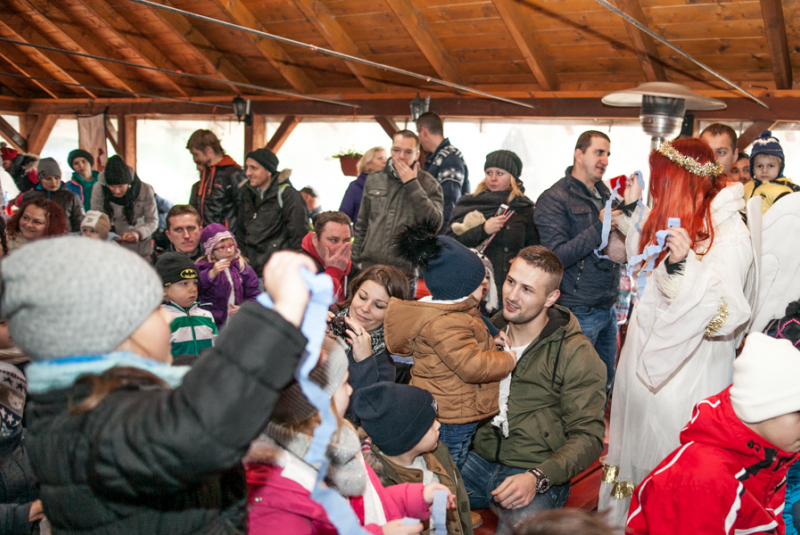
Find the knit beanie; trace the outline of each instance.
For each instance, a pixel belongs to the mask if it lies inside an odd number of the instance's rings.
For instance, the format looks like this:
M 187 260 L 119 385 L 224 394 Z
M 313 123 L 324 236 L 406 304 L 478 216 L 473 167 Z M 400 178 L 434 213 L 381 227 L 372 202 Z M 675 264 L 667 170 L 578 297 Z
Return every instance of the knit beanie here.
M 750 162 L 751 174 L 753 174 L 754 164 L 755 157 L 760 154 L 765 154 L 779 157 L 781 161 L 780 169 L 776 178 L 782 178 L 785 165 L 785 158 L 784 153 L 779 141 L 773 136 L 771 130 L 764 130 L 759 137 L 754 140 L 750 157 Z
M 485 275 L 489 277 L 489 288 L 486 296 L 484 300 L 486 303 L 486 308 L 487 312 L 492 312 L 498 310 L 499 306 L 499 299 L 495 279 L 494 270 L 490 260 L 484 255 L 477 250 L 471 248 L 470 250 L 476 254 L 481 260 L 484 266 L 485 271 Z
M 94 158 L 91 153 L 85 150 L 81 149 L 75 149 L 69 153 L 68 158 L 68 164 L 72 169 L 74 160 L 79 157 L 85 159 L 89 162 L 90 166 L 94 166 Z
M 800 351 L 793 346 L 791 341 L 775 339 L 758 332 L 749 334 L 740 356 L 734 360 L 733 383 L 730 389 L 731 404 L 737 416 L 745 423 L 755 423 L 786 414 L 800 411 L 800 368 Z
M 131 168 L 130 168 L 121 157 L 115 155 L 108 159 L 101 175 L 107 185 L 117 185 L 132 184 L 134 175 Z
M 80 228 L 89 227 L 95 229 L 98 233 L 102 240 L 106 240 L 110 231 L 111 225 L 109 216 L 102 212 L 94 210 L 89 210 L 86 214 L 81 223 Z
M 10 161 L 14 160 L 19 153 L 18 151 L 8 146 L 4 143 L 0 143 L 0 158 L 4 161 Z
M 253 151 L 247 154 L 245 160 L 249 158 L 254 160 L 267 170 L 273 175 L 278 173 L 279 158 L 269 149 L 265 148 L 261 148 Z
M 794 347 L 800 349 L 800 301 L 794 301 L 787 306 L 784 317 L 777 321 L 775 336 L 778 339 L 786 339 L 790 341 Z
M 314 368 L 309 375 L 312 381 L 319 385 L 331 398 L 344 380 L 349 366 L 345 350 L 342 346 L 343 342 L 325 337 L 322 347 L 322 354 L 328 357 Z M 315 414 L 317 410 L 308 400 L 303 393 L 299 385 L 296 381 L 281 391 L 279 398 L 270 418 L 271 422 L 281 425 L 293 426 L 303 422 Z
M 33 360 L 47 360 L 73 356 L 106 354 L 113 351 L 135 331 L 162 303 L 163 288 L 156 273 L 139 255 L 115 244 L 78 237 L 59 237 L 33 241 L 2 261 L 2 298 L 0 302 L 0 316 L 7 318 L 10 333 L 16 345 Z
M 156 271 L 163 282 L 163 286 L 167 286 L 185 280 L 198 280 L 198 271 L 193 261 L 187 256 L 181 253 L 175 252 L 165 252 L 159 256 L 155 266 Z
M 15 366 L 6 362 L 0 362 L 0 439 L 14 435 L 21 430 L 23 412 L 27 391 L 27 382 L 22 372 Z
M 373 442 L 383 452 L 388 455 L 399 455 L 407 452 L 414 448 L 430 429 L 437 415 L 438 406 L 430 392 L 414 386 L 387 382 L 379 382 L 355 392 L 352 397 L 351 410 L 360 420 L 362 426 Z
M 202 229 L 200 241 L 203 247 L 205 256 L 211 259 L 214 247 L 220 242 L 225 239 L 232 239 L 236 246 L 236 240 L 232 233 L 224 226 L 218 223 L 211 223 Z
M 60 167 L 56 161 L 56 160 L 51 157 L 47 157 L 39 160 L 37 166 L 37 175 L 40 177 L 45 177 L 54 176 L 60 178 L 62 177 L 62 173 Z
M 519 179 L 521 175 L 523 165 L 521 159 L 514 152 L 506 150 L 498 150 L 487 154 L 484 169 L 493 168 L 498 168 L 508 172 L 515 178 Z

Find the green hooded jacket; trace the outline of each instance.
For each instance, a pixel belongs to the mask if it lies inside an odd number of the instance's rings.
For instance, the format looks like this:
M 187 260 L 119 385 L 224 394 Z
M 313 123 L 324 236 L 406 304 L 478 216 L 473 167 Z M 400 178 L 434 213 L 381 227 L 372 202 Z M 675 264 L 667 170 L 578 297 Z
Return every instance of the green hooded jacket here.
M 501 430 L 492 426 L 490 420 L 483 423 L 477 431 L 473 443 L 476 453 L 488 461 L 525 469 L 539 468 L 550 480 L 552 485 L 561 485 L 589 467 L 602 453 L 605 428 L 604 419 L 606 370 L 588 338 L 583 335 L 577 320 L 568 309 L 557 305 L 548 310 L 548 321 L 539 337 L 529 345 L 512 374 L 508 407 L 509 438 L 503 437 Z M 498 328 L 504 329 L 507 323 L 500 312 L 492 320 Z

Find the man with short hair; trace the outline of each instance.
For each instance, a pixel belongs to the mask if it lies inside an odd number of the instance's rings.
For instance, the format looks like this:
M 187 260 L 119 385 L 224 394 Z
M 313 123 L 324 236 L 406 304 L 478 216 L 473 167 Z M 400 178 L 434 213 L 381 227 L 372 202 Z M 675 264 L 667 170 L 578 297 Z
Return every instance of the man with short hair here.
M 421 170 L 417 159 L 419 155 L 419 141 L 416 135 L 407 129 L 394 133 L 391 151 L 391 156 L 383 170 L 370 173 L 365 184 L 362 203 L 355 229 L 355 239 L 352 251 L 353 262 L 362 269 L 378 264 L 392 265 L 405 273 L 412 280 L 415 270 L 411 264 L 398 256 L 393 247 L 396 238 L 407 226 L 426 224 L 437 230 L 442 226 L 443 195 L 441 186 L 430 174 Z
M 186 147 L 191 152 L 194 162 L 201 173 L 201 179 L 192 186 L 189 204 L 197 210 L 204 227 L 213 222 L 222 224 L 232 232 L 236 230 L 237 215 L 240 198 L 240 186 L 247 178 L 240 165 L 225 153 L 217 136 L 209 130 L 200 129 L 191 134 Z
M 617 326 L 615 305 L 619 294 L 620 265 L 595 253 L 601 242 L 605 204 L 611 193 L 602 181 L 610 154 L 610 140 L 606 134 L 596 131 L 586 131 L 579 136 L 574 152 L 574 164 L 567 168 L 565 176 L 542 194 L 537 201 L 534 219 L 542 244 L 556 254 L 564 265 L 564 275 L 561 283 L 559 304 L 569 309 L 576 317 L 584 334 L 590 339 L 607 370 L 606 389 L 610 390 L 613 381 L 617 351 Z M 614 230 L 621 210 L 613 210 L 610 230 Z
M 737 134 L 731 127 L 720 123 L 714 123 L 705 128 L 700 134 L 700 138 L 710 146 L 715 155 L 716 160 L 723 164 L 725 175 L 730 175 L 732 166 L 738 160 L 737 138 Z
M 752 180 L 750 165 L 750 155 L 743 151 L 739 151 L 737 161 L 732 165 L 730 173 L 728 176 L 728 182 L 739 182 L 746 184 Z
M 449 223 L 453 207 L 461 196 L 470 192 L 470 187 L 468 177 L 468 169 L 460 150 L 451 145 L 449 139 L 443 136 L 443 121 L 438 115 L 432 112 L 426 112 L 420 116 L 416 123 L 417 130 L 421 146 L 427 153 L 425 160 L 425 171 L 437 179 L 443 190 L 443 224 L 441 230 L 442 235 L 449 229 Z
M 315 190 L 311 186 L 306 186 L 299 191 L 304 200 L 307 208 L 311 226 L 314 227 L 317 219 L 322 212 L 322 207 L 319 203 L 319 196 Z
M 67 183 L 67 187 L 81 199 L 85 211 L 91 210 L 91 196 L 92 190 L 98 179 L 99 175 L 98 171 L 93 170 L 94 158 L 92 154 L 85 150 L 79 148 L 70 152 L 68 156 L 68 164 L 73 171 L 70 182 Z
M 492 320 L 495 326 L 505 332 L 518 361 L 515 370 L 500 384 L 500 414 L 479 426 L 473 442 L 474 450 L 470 452 L 461 471 L 472 509 L 495 507 L 499 518 L 497 534 L 507 534 L 526 518 L 544 510 L 563 507 L 569 495 L 571 478 L 588 468 L 602 453 L 604 432 L 605 368 L 574 316 L 567 308 L 557 305 L 563 269 L 562 263 L 554 253 L 541 245 L 523 248 L 513 261 L 503 287 L 503 309 Z
M 318 272 L 323 272 L 330 276 L 334 285 L 334 297 L 338 303 L 345 300 L 347 281 L 347 276 L 350 272 L 351 266 L 351 250 L 352 246 L 351 233 L 351 219 L 345 214 L 338 211 L 327 211 L 320 214 L 314 225 L 314 229 L 305 236 L 302 242 L 302 251 L 311 257 L 316 263 Z
M 166 227 L 165 234 L 170 243 L 168 251 L 181 253 L 189 257 L 192 261 L 196 261 L 204 256 L 204 252 L 200 242 L 202 226 L 199 214 L 193 206 L 189 205 L 174 205 L 167 214 L 166 219 Z

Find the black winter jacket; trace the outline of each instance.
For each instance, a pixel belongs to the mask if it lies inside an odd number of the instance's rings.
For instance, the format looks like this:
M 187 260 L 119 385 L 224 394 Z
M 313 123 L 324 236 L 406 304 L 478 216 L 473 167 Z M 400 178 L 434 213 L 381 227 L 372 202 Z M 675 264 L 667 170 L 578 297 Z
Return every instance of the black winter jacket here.
M 53 192 L 42 189 L 41 184 L 23 194 L 22 203 L 37 197 L 41 197 L 57 203 L 65 212 L 70 232 L 80 232 L 80 226 L 85 214 L 82 201 L 75 193 L 67 189 L 66 185 L 62 183 L 59 189 Z
M 249 301 L 228 323 L 212 348 L 205 350 L 177 389 L 123 387 L 112 392 L 90 411 L 71 416 L 67 406 L 79 404 L 89 393 L 87 383 L 78 383 L 65 389 L 32 395 L 24 416 L 28 425 L 28 453 L 40 484 L 40 494 L 46 515 L 57 534 L 244 534 L 246 517 L 246 486 L 241 461 L 253 439 L 265 428 L 280 391 L 290 382 L 306 341 L 300 332 L 276 313 Z
M 239 203 L 240 185 L 247 180 L 245 173 L 232 158 L 226 156 L 215 166 L 204 170 L 201 180 L 195 183 L 192 187 L 189 204 L 193 206 L 199 213 L 204 227 L 211 223 L 219 223 L 226 227 L 233 233 L 237 227 L 237 214 Z
M 539 244 L 539 236 L 534 221 L 534 203 L 525 196 L 516 196 L 509 205 L 507 201 L 509 191 L 494 192 L 487 190 L 479 194 L 462 196 L 454 208 L 450 226 L 446 235 L 451 236 L 467 247 L 476 248 L 489 237 L 481 224 L 457 236 L 452 229 L 452 223 L 462 223 L 467 214 L 474 211 L 480 212 L 487 220 L 495 215 L 501 204 L 507 204 L 515 213 L 508 221 L 505 227 L 498 232 L 483 254 L 491 261 L 493 267 L 498 296 L 502 296 L 502 286 L 510 268 L 510 261 L 525 247 Z
M 12 161 L 11 165 L 7 170 L 8 174 L 12 177 L 20 193 L 24 193 L 34 188 L 37 185 L 31 179 L 30 175 L 31 171 L 35 170 L 39 159 L 37 156 L 25 154 L 18 154 Z
M 302 240 L 309 231 L 309 222 L 306 204 L 298 191 L 294 189 L 289 181 L 291 170 L 284 170 L 271 183 L 262 196 L 260 191 L 246 183 L 241 186 L 241 200 L 239 208 L 239 223 L 236 233 L 237 242 L 241 252 L 259 275 L 269 258 L 274 251 L 290 249 L 302 253 Z
M 31 503 L 38 499 L 38 491 L 35 478 L 26 452 L 24 433 L 19 433 L 17 436 L 3 440 L 4 444 L 0 445 L 0 533 L 7 535 L 25 535 L 39 532 L 38 527 L 38 522 L 32 523 L 28 521 Z
M 619 291 L 620 266 L 607 259 L 600 259 L 593 252 L 601 243 L 602 222 L 599 218 L 600 211 L 585 186 L 571 175 L 572 165 L 566 169 L 566 175 L 540 196 L 536 204 L 535 222 L 541 238 L 541 244 L 551 250 L 561 259 L 565 269 L 560 288 L 561 296 L 558 303 L 566 307 L 582 306 L 608 309 L 616 303 Z M 598 181 L 596 188 L 605 204 L 611 193 L 606 185 Z
M 470 192 L 470 186 L 468 176 L 468 169 L 460 150 L 450 144 L 449 138 L 445 138 L 433 153 L 428 154 L 425 159 L 425 171 L 438 180 L 443 192 L 443 216 L 444 220 L 440 234 L 445 234 L 449 226 L 453 209 L 460 197 Z

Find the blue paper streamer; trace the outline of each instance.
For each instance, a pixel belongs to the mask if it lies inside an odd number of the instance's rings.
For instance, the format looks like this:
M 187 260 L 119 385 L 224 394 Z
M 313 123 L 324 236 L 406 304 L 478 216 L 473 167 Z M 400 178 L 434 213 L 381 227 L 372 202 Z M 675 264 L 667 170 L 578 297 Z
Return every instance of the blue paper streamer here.
M 435 490 L 431 513 L 431 535 L 447 535 L 446 520 L 446 514 L 448 491 L 444 490 Z
M 641 232 L 641 227 L 640 225 L 642 221 L 645 208 L 645 205 L 642 200 L 643 195 L 645 187 L 645 185 L 641 171 L 635 171 L 634 173 L 637 177 L 637 184 L 642 188 L 642 193 L 637 201 L 637 206 L 639 209 L 639 216 L 637 222 L 635 223 L 635 227 L 638 232 Z
M 669 230 L 661 230 L 656 232 L 656 244 L 652 244 L 646 247 L 642 253 L 629 259 L 628 268 L 629 275 L 631 275 L 634 266 L 643 261 L 647 261 L 647 263 L 640 271 L 637 280 L 637 286 L 639 298 L 641 299 L 646 285 L 646 277 L 647 273 L 653 271 L 655 264 L 655 260 L 659 254 L 666 248 L 666 239 L 670 234 Z M 681 226 L 681 222 L 679 218 L 668 218 L 668 228 Z
M 619 180 L 616 187 L 612 192 L 609 198 L 606 202 L 604 210 L 604 215 L 601 233 L 601 243 L 599 247 L 594 250 L 594 254 L 601 259 L 609 259 L 608 255 L 604 255 L 602 251 L 607 247 L 611 229 L 612 213 L 612 203 L 618 196 L 619 187 L 620 188 L 623 181 Z
M 415 525 L 417 525 L 420 521 L 417 519 L 412 518 L 408 517 L 404 517 L 402 520 L 402 525 L 410 526 Z
M 318 363 L 320 352 L 325 335 L 328 309 L 333 301 L 333 288 L 332 279 L 324 274 L 313 275 L 306 268 L 300 267 L 300 273 L 310 293 L 310 299 L 300 329 L 308 341 L 299 365 L 295 371 L 295 376 L 304 394 L 319 412 L 322 423 L 315 429 L 310 447 L 304 459 L 308 464 L 319 464 L 318 477 L 310 497 L 323 507 L 329 520 L 340 534 L 369 535 L 362 527 L 348 500 L 333 489 L 321 485 L 326 475 L 329 463 L 324 457 L 331 439 L 338 427 L 338 421 L 331 409 L 330 396 L 318 385 L 308 378 L 310 373 Z M 275 304 L 265 291 L 257 297 L 257 301 L 266 308 L 273 309 Z

